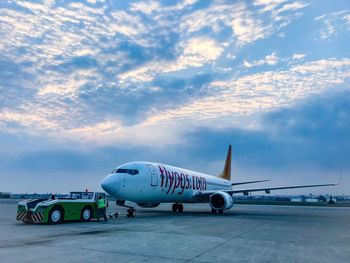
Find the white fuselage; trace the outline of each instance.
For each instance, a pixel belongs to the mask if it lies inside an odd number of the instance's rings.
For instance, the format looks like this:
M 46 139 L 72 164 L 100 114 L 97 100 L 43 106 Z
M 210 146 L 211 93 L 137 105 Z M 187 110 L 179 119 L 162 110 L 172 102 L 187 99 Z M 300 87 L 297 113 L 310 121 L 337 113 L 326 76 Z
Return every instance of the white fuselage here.
M 119 166 L 110 174 L 105 178 L 101 184 L 102 188 L 109 194 L 119 200 L 125 200 L 140 203 L 188 203 L 199 202 L 195 195 L 197 191 L 214 190 L 227 190 L 231 189 L 231 182 L 227 180 L 213 176 L 164 164 L 145 162 L 134 162 Z

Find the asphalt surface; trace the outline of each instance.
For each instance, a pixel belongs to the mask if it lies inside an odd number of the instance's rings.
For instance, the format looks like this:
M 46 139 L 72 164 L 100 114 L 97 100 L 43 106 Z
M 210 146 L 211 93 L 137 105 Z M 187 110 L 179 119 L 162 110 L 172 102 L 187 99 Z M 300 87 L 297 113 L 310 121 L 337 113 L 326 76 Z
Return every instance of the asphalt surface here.
M 128 218 L 124 215 L 107 222 L 69 223 L 58 225 L 26 225 L 16 220 L 16 200 L 0 200 L 0 262 L 7 262 L 194 262 L 339 262 L 350 262 L 350 208 L 269 206 L 247 205 L 238 205 L 221 215 L 210 214 L 208 205 L 185 205 L 184 214 L 171 214 L 169 205 L 162 205 L 158 208 L 148 209 L 137 208 L 136 218 Z

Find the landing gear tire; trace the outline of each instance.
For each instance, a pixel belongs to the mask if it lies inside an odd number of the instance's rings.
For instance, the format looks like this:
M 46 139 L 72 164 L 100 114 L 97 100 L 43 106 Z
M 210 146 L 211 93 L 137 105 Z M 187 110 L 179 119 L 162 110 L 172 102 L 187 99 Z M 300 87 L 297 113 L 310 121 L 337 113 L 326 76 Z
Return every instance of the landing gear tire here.
M 175 213 L 176 213 L 178 209 L 178 205 L 177 204 L 173 204 L 172 207 L 172 212 Z
M 183 209 L 183 205 L 181 204 L 176 203 L 172 205 L 172 212 L 174 213 L 178 213 L 176 212 L 181 213 L 182 213 L 184 208 Z
M 213 214 L 216 214 L 217 210 L 212 208 L 211 211 Z
M 127 211 L 127 217 L 135 217 L 135 209 L 133 208 L 129 208 Z
M 223 209 L 219 210 L 219 214 L 223 214 L 223 210 L 221 210 Z

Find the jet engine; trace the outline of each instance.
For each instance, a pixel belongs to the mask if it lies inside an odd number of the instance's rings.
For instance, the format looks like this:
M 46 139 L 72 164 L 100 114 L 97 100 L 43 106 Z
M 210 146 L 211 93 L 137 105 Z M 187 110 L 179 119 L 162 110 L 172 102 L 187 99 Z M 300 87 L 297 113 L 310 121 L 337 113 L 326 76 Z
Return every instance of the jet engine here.
M 223 210 L 230 209 L 233 205 L 233 200 L 232 196 L 225 192 L 219 191 L 210 196 L 209 203 L 212 209 L 217 210 Z
M 138 206 L 145 208 L 153 208 L 159 206 L 160 203 L 137 203 Z

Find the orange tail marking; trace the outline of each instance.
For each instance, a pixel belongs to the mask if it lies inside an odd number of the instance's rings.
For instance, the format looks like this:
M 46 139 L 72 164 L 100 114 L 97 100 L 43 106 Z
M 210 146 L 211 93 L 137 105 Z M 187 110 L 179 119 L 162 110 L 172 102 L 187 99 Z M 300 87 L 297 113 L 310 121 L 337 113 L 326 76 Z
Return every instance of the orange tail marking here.
M 229 147 L 227 155 L 224 169 L 221 174 L 218 175 L 218 177 L 228 180 L 231 180 L 231 167 L 232 151 L 232 147 L 230 144 Z

